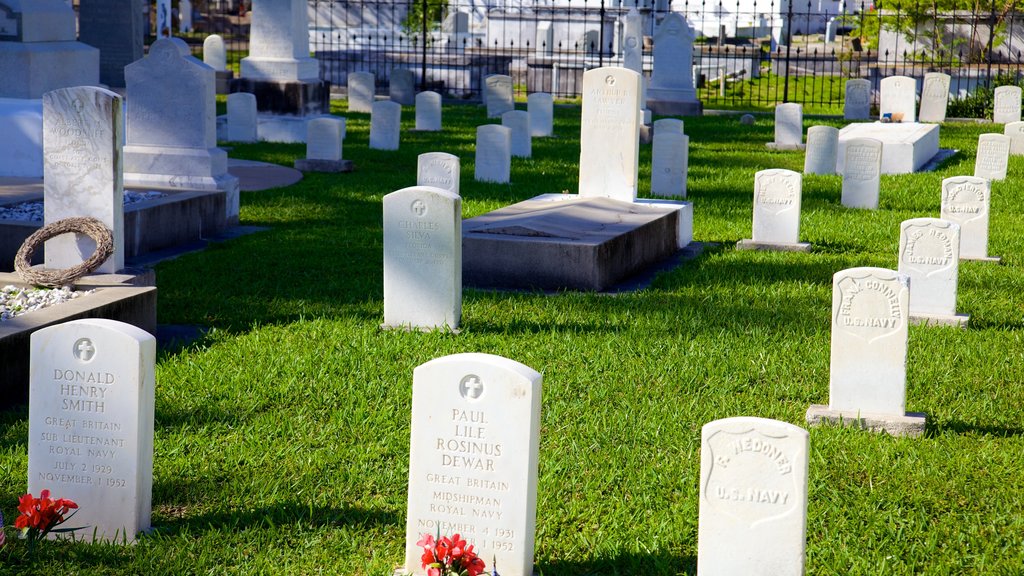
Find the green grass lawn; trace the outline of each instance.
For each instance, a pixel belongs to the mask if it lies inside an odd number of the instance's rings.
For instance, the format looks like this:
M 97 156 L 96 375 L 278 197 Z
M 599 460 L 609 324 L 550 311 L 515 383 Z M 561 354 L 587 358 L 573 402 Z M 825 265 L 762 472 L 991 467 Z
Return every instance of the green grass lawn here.
M 158 265 L 159 323 L 203 325 L 212 330 L 199 342 L 158 355 L 152 533 L 133 546 L 48 543 L 28 560 L 19 541 L 0 551 L 0 574 L 332 574 L 385 576 L 403 560 L 412 370 L 425 361 L 457 352 L 482 352 L 503 355 L 544 373 L 536 560 L 542 575 L 692 575 L 696 571 L 700 426 L 712 420 L 748 414 L 802 424 L 809 403 L 827 403 L 831 275 L 844 267 L 895 267 L 900 221 L 913 217 L 938 216 L 941 178 L 971 173 L 978 134 L 1002 129 L 981 123 L 943 125 L 941 146 L 961 151 L 934 173 L 883 177 L 879 211 L 843 209 L 838 176 L 805 176 L 801 237 L 818 248 L 811 254 L 736 252 L 734 242 L 750 236 L 753 172 L 769 168 L 802 169 L 803 153 L 766 151 L 774 132 L 769 118 L 745 127 L 734 117 L 686 118 L 686 132 L 691 138 L 689 184 L 697 241 L 711 244 L 699 258 L 658 276 L 651 287 L 625 295 L 464 292 L 461 334 L 382 332 L 382 196 L 415 183 L 416 155 L 441 150 L 460 155 L 465 218 L 544 192 L 576 191 L 580 123 L 578 106 L 556 108 L 556 138 L 533 140 L 533 159 L 514 159 L 511 185 L 473 182 L 474 127 L 487 121 L 481 106 L 444 108 L 445 133 L 403 133 L 400 152 L 368 150 L 368 114 L 349 114 L 344 156 L 355 162 L 355 173 L 311 175 L 290 188 L 242 193 L 241 223 L 271 228 Z M 962 263 L 957 311 L 971 315 L 970 330 L 910 327 L 907 408 L 929 414 L 926 437 L 911 440 L 836 428 L 811 429 L 807 545 L 807 574 L 1019 574 L 1024 568 L 1024 348 L 1022 339 L 1024 160 L 1013 158 L 1008 180 L 993 184 L 990 254 L 1003 256 L 1002 264 Z M 12 524 L 17 498 L 26 490 L 28 410 L 0 413 L 0 509 Z M 237 145 L 231 156 L 288 164 L 305 153 L 303 145 Z M 649 191 L 650 146 L 641 152 L 641 193 Z M 406 108 L 402 126 L 413 128 L 413 110 Z

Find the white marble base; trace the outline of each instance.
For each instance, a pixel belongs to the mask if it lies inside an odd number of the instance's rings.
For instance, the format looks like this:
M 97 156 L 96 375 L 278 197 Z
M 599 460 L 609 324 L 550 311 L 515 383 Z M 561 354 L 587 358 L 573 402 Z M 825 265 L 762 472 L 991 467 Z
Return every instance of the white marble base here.
M 919 171 L 939 152 L 939 124 L 901 123 L 855 123 L 842 128 L 839 134 L 839 145 L 837 157 L 837 173 L 842 174 L 844 169 L 846 143 L 853 138 L 868 138 L 881 141 L 883 145 L 881 174 L 904 174 Z
M 689 245 L 693 240 L 693 203 L 685 201 L 641 198 L 637 198 L 634 203 L 641 204 L 675 207 L 679 210 L 678 225 L 678 245 L 680 249 Z M 549 193 L 532 197 L 529 201 L 564 201 L 578 198 L 579 194 L 567 194 Z
M 185 148 L 139 145 L 125 145 L 124 150 L 124 160 L 123 164 L 126 184 L 133 178 L 143 179 L 151 175 L 176 175 L 188 178 L 205 178 L 211 180 L 227 173 L 227 152 L 218 148 Z M 208 186 L 197 189 L 214 189 Z M 197 186 L 186 186 L 193 189 Z
M 924 434 L 926 426 L 926 415 L 922 413 L 907 413 L 903 416 L 874 414 L 849 411 L 832 410 L 826 405 L 811 405 L 806 414 L 806 422 L 811 426 L 817 426 L 823 423 L 837 424 L 847 427 L 854 427 L 875 432 L 884 432 L 894 436 L 918 437 Z
M 924 314 L 918 313 L 911 313 L 909 317 L 909 321 L 911 325 L 933 326 L 947 326 L 965 329 L 968 327 L 970 316 L 965 314 L 945 315 Z
M 770 150 L 781 151 L 802 151 L 806 149 L 806 144 L 779 144 L 774 142 L 770 142 L 766 143 L 766 147 Z
M 306 81 L 314 81 L 319 80 L 319 65 L 315 59 L 310 57 L 304 58 L 279 58 L 247 57 L 242 59 L 240 63 L 241 69 L 240 77 L 245 79 L 287 82 Z
M 975 257 L 969 257 L 961 256 L 960 259 L 962 261 L 970 261 L 989 262 L 1000 263 L 1002 258 L 997 256 Z
M 802 242 L 798 243 L 786 243 L 758 242 L 751 239 L 743 239 L 736 243 L 736 250 L 784 251 L 785 252 L 812 252 L 813 246 L 809 243 Z

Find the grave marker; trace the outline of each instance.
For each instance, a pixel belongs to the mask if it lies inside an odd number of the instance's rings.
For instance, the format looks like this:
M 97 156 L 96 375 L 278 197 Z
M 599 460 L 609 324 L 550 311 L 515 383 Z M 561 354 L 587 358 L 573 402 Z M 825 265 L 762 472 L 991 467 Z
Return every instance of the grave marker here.
M 497 118 L 502 116 L 506 112 L 514 110 L 513 91 L 512 80 L 510 76 L 496 74 L 485 77 L 484 82 L 484 100 L 487 110 L 487 114 L 488 118 Z
M 880 80 L 880 118 L 890 113 L 892 122 L 912 123 L 916 121 L 916 82 L 914 78 L 903 76 L 892 76 Z
M 844 119 L 849 120 L 866 120 L 870 118 L 871 81 L 862 78 L 846 80 L 845 89 L 844 112 Z
M 1010 138 L 1002 134 L 989 134 L 980 134 L 977 149 L 974 176 L 994 180 L 1002 180 L 1006 178 L 1007 173 L 1011 142 Z
M 960 229 L 957 223 L 934 218 L 916 218 L 901 222 L 898 258 L 898 272 L 910 278 L 911 286 L 909 308 L 911 321 L 915 323 L 967 327 L 969 316 L 956 314 L 956 304 L 960 242 Z
M 415 100 L 415 122 L 416 130 L 421 131 L 438 131 L 442 130 L 442 99 L 440 93 L 429 91 L 417 93 Z
M 803 141 L 802 112 L 802 105 L 795 103 L 778 104 L 775 109 L 775 140 L 767 146 L 772 149 L 787 150 L 804 149 Z
M 331 173 L 348 172 L 352 170 L 352 162 L 342 158 L 343 152 L 343 142 L 346 131 L 346 120 L 343 118 L 328 116 L 310 119 L 307 123 L 306 154 L 306 159 L 296 159 L 294 165 L 296 169 L 306 172 L 326 172 Z
M 880 179 L 883 146 L 881 141 L 865 138 L 856 138 L 848 141 L 846 146 L 842 185 L 841 200 L 842 205 L 852 208 L 878 209 L 879 201 Z
M 684 16 L 677 12 L 668 12 L 654 33 L 653 60 L 653 67 L 649 86 L 646 91 L 646 105 L 655 113 L 663 115 L 701 115 L 702 105 L 696 94 L 693 75 L 693 50 L 694 34 Z
M 943 179 L 942 184 L 941 218 L 959 224 L 961 232 L 960 249 L 960 259 L 965 260 L 999 261 L 998 257 L 988 257 L 988 238 L 991 189 L 990 180 L 969 176 L 959 176 Z
M 237 142 L 256 142 L 258 138 L 257 125 L 257 104 L 255 94 L 238 92 L 227 95 L 227 140 Z
M 1015 86 L 1000 86 L 994 89 L 993 114 L 993 123 L 1004 124 L 1021 121 L 1021 105 L 1022 91 L 1021 87 Z
M 378 101 L 373 103 L 371 115 L 371 126 L 369 142 L 369 148 L 383 150 L 399 150 L 399 145 L 402 105 L 392 101 Z
M 1010 155 L 1024 155 L 1024 122 L 1012 122 L 1004 125 L 1004 135 L 1010 138 Z
M 951 77 L 947 74 L 936 72 L 925 73 L 922 89 L 919 118 L 919 122 L 941 123 L 945 121 L 949 95 Z
M 348 111 L 352 112 L 371 113 L 373 104 L 375 100 L 375 75 L 368 72 L 350 72 L 347 77 L 348 101 Z
M 410 69 L 396 68 L 390 71 L 389 88 L 389 97 L 391 101 L 396 102 L 401 105 L 410 106 L 415 103 L 415 75 Z
M 216 34 L 211 34 L 205 38 L 203 45 L 203 62 L 212 68 L 216 71 L 226 71 L 226 50 L 223 38 Z
M 419 154 L 417 166 L 417 186 L 429 186 L 443 189 L 458 195 L 460 191 L 460 158 L 450 154 L 439 152 Z
M 511 154 L 516 157 L 529 158 L 532 156 L 532 145 L 530 132 L 529 113 L 521 110 L 513 110 L 507 112 L 502 115 L 502 125 L 508 127 L 511 132 Z
M 808 128 L 804 168 L 804 174 L 832 175 L 836 173 L 839 133 L 839 129 L 828 126 L 813 126 Z
M 527 98 L 527 106 L 529 115 L 530 131 L 532 137 L 550 137 L 553 133 L 553 98 L 550 93 L 530 93 Z
M 753 240 L 741 240 L 736 247 L 740 249 L 753 249 L 787 251 L 810 251 L 810 244 L 799 242 L 799 235 L 802 186 L 802 174 L 782 168 L 758 171 L 754 178 L 753 222 Z
M 477 132 L 474 175 L 476 181 L 499 183 L 506 183 L 510 182 L 511 156 L 511 128 L 494 124 L 489 124 L 477 127 Z
M 616 67 L 595 68 L 584 73 L 581 133 L 581 151 L 579 169 L 579 193 L 581 197 L 607 197 L 622 201 L 632 202 L 636 199 L 638 178 L 640 119 L 640 75 L 630 70 Z
M 652 151 L 651 190 L 652 195 L 665 197 L 670 196 L 679 196 L 685 198 L 687 194 L 688 158 L 689 137 L 684 134 L 684 122 L 677 119 L 666 118 L 657 120 L 654 124 L 654 131 Z

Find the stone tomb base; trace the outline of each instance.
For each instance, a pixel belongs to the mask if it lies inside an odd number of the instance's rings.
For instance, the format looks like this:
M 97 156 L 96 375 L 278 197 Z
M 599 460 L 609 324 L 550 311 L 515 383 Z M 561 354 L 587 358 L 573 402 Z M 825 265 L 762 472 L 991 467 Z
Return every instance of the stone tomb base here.
M 736 250 L 780 251 L 789 252 L 812 252 L 813 246 L 809 243 L 802 242 L 796 243 L 782 243 L 758 242 L 751 239 L 743 239 L 736 243 Z
M 766 148 L 770 150 L 777 151 L 802 151 L 806 149 L 806 144 L 779 144 L 775 142 L 770 142 L 766 144 Z
M 238 78 L 230 81 L 230 92 L 247 92 L 256 95 L 257 109 L 261 114 L 280 114 L 302 116 L 318 115 L 329 113 L 330 81 L 284 81 L 258 80 L 247 78 Z
M 933 326 L 947 326 L 967 329 L 969 322 L 969 315 L 961 314 L 943 315 L 912 313 L 909 317 L 909 321 L 911 325 Z
M 883 145 L 881 174 L 904 174 L 919 171 L 934 157 L 939 153 L 939 124 L 901 123 L 855 123 L 842 128 L 839 133 L 837 160 L 837 173 L 842 175 L 845 164 L 845 151 L 847 141 L 854 138 L 869 138 L 881 141 Z
M 602 291 L 675 253 L 692 240 L 692 204 L 685 202 L 643 200 L 632 203 L 603 198 L 582 198 L 576 195 L 547 194 L 463 221 L 463 281 L 466 286 L 497 288 Z
M 832 410 L 826 405 L 811 405 L 806 414 L 806 421 L 808 425 L 815 426 L 825 423 L 836 424 L 848 427 L 854 427 L 875 432 L 884 432 L 894 436 L 903 436 L 916 437 L 924 434 L 926 426 L 926 415 L 922 413 L 907 413 L 903 416 L 864 413 L 853 411 Z

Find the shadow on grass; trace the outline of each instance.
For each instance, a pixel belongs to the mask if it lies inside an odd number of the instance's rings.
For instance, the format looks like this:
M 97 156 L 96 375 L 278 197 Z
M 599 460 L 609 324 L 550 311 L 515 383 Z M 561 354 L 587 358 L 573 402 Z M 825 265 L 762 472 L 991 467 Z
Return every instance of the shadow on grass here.
M 542 576 L 630 576 L 647 575 L 652 576 L 663 575 L 668 576 L 695 575 L 697 559 L 692 555 L 677 555 L 668 551 L 661 550 L 650 553 L 637 553 L 631 552 L 619 553 L 611 557 L 582 561 L 541 560 L 536 565 L 537 572 Z
M 233 531 L 268 528 L 285 525 L 299 525 L 311 528 L 348 526 L 371 527 L 398 527 L 405 523 L 396 513 L 380 510 L 370 510 L 349 506 L 316 506 L 295 502 L 287 502 L 241 511 L 219 512 L 173 518 L 182 509 L 171 503 L 154 504 L 154 513 L 160 516 L 154 523 L 154 533 L 167 536 L 182 532 L 197 533 L 228 530 Z M 161 486 L 162 491 L 168 487 Z
M 1024 435 L 1024 428 L 978 424 L 973 424 L 958 420 L 945 420 L 938 424 L 927 423 L 926 434 L 929 437 L 939 436 L 947 432 L 951 432 L 960 435 L 977 435 L 1004 438 L 1016 437 Z

